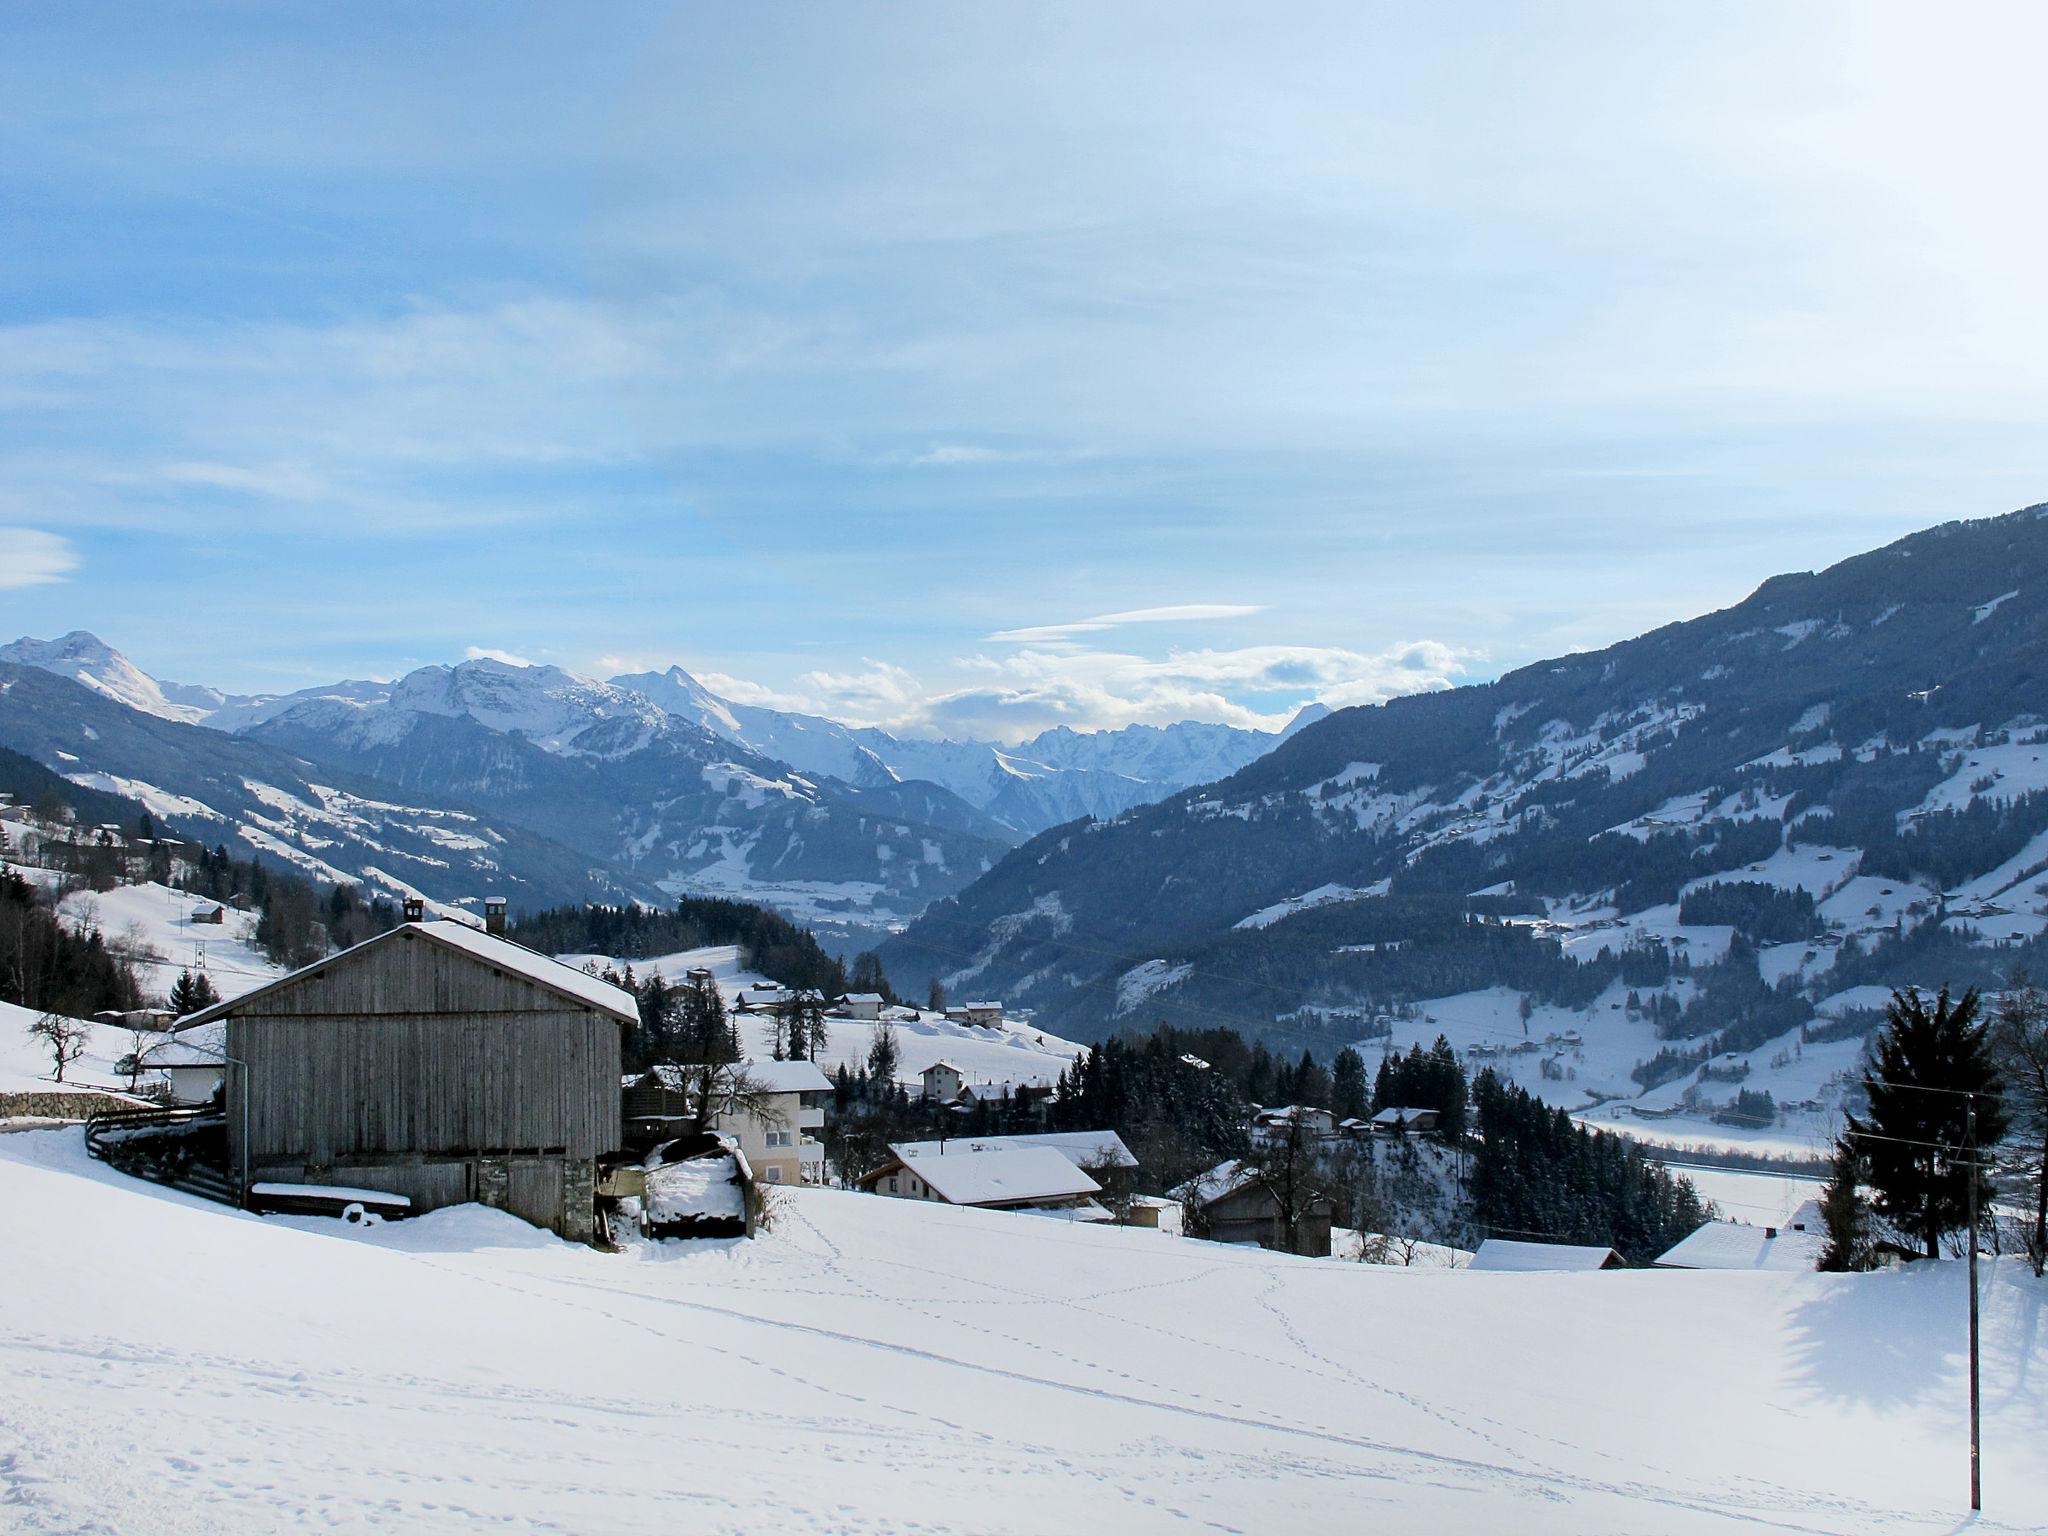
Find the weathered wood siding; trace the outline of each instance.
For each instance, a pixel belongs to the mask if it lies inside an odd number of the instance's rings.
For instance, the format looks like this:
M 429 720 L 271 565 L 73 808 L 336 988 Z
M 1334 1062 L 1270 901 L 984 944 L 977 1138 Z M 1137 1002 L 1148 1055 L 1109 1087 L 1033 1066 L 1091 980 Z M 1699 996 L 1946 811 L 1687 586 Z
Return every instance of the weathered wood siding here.
M 422 1209 L 481 1197 L 562 1231 L 565 1185 L 588 1186 L 590 1162 L 620 1145 L 620 1020 L 401 928 L 394 936 L 260 997 L 228 1016 L 227 1053 L 246 1064 L 246 1118 L 238 1081 L 227 1095 L 232 1149 L 239 1158 L 245 1136 L 251 1176 L 371 1183 L 412 1195 Z M 564 1178 L 568 1163 L 585 1164 L 582 1174 Z M 482 1158 L 496 1165 L 480 1179 Z

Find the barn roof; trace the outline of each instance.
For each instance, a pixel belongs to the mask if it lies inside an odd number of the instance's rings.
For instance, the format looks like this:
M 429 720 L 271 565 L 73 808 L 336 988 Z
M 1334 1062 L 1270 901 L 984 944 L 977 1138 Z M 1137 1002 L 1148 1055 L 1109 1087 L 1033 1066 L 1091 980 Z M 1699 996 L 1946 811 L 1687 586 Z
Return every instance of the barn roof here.
M 1488 1238 L 1482 1242 L 1469 1266 L 1472 1270 L 1514 1272 L 1595 1271 L 1617 1266 L 1622 1262 L 1611 1247 L 1511 1240 Z
M 179 1021 L 180 1030 L 241 1011 L 260 998 L 296 984 L 341 963 L 375 945 L 398 941 L 402 935 L 415 935 L 529 981 L 552 992 L 624 1021 L 638 1023 L 638 1005 L 633 993 L 510 940 L 453 920 L 405 923 L 258 988 L 212 1005 Z

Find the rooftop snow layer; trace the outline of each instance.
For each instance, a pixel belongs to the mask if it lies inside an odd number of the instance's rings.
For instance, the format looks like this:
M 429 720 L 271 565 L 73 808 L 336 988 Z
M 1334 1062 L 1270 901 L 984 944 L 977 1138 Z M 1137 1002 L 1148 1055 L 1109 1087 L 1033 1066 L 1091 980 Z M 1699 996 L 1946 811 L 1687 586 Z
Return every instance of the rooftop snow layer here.
M 917 1174 L 949 1203 L 956 1205 L 992 1205 L 1096 1194 L 1101 1186 L 1057 1148 L 1037 1146 L 916 1156 Z M 907 1162 L 913 1160 L 902 1147 L 892 1146 L 891 1153 Z

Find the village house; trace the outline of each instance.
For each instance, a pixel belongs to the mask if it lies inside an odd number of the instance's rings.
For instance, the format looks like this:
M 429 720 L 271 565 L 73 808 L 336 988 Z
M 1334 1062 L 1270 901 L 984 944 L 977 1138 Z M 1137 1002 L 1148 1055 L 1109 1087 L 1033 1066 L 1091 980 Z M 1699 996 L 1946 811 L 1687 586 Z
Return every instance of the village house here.
M 1336 1133 L 1336 1119 L 1330 1111 L 1312 1106 L 1280 1106 L 1257 1110 L 1249 1129 L 1253 1144 L 1260 1146 L 1276 1146 L 1288 1141 L 1292 1126 L 1300 1125 L 1310 1139 L 1318 1144 L 1333 1139 Z
M 1017 1112 L 1034 1122 L 1043 1124 L 1055 1086 L 1041 1079 L 964 1084 L 947 1107 L 966 1115 L 981 1105 L 993 1110 Z
M 225 1022 L 226 1109 L 230 1162 L 244 1194 L 250 1183 L 360 1186 L 408 1197 L 415 1212 L 479 1200 L 578 1241 L 593 1237 L 596 1161 L 621 1146 L 620 1065 L 622 1034 L 638 1022 L 634 995 L 506 939 L 459 922 L 423 920 L 423 903 L 409 898 L 404 923 L 363 943 L 189 1017 L 191 1026 Z
M 1625 1267 L 1623 1259 L 1610 1247 L 1524 1241 L 1488 1238 L 1481 1243 L 1468 1267 L 1472 1270 L 1521 1273 L 1613 1270 Z
M 999 1028 L 1003 1021 L 1003 1004 L 999 1002 L 982 1001 L 950 1006 L 945 1009 L 945 1016 L 950 1022 L 984 1028 Z
M 1053 1212 L 1079 1219 L 1107 1220 L 1110 1213 L 1092 1200 L 1102 1186 L 1054 1146 L 1030 1146 L 906 1156 L 904 1146 L 891 1146 L 888 1160 L 858 1181 L 864 1190 L 897 1198 L 916 1199 L 991 1210 Z
M 878 1022 L 885 1001 L 882 995 L 877 993 L 849 993 L 841 1001 L 839 1012 L 845 1017 L 862 1022 Z
M 1388 1107 L 1377 1112 L 1372 1118 L 1371 1123 L 1375 1131 L 1383 1135 L 1434 1135 L 1439 1129 L 1441 1112 L 1433 1108 L 1411 1107 Z
M 1335 1211 L 1334 1201 L 1319 1192 L 1307 1191 L 1296 1194 L 1292 1238 L 1290 1242 L 1286 1196 L 1249 1164 L 1228 1160 L 1175 1191 L 1186 1215 L 1188 1230 L 1216 1242 L 1245 1244 L 1312 1257 L 1327 1257 L 1331 1251 L 1331 1232 Z
M 924 1100 L 948 1103 L 956 1100 L 965 1084 L 964 1075 L 958 1067 L 946 1061 L 935 1061 L 920 1073 L 921 1096 Z
M 169 1102 L 177 1106 L 196 1106 L 211 1103 L 222 1088 L 227 1069 L 220 1045 L 204 1038 L 205 1030 L 174 1036 L 144 1049 L 136 1060 L 141 1073 L 162 1073 L 167 1086 Z

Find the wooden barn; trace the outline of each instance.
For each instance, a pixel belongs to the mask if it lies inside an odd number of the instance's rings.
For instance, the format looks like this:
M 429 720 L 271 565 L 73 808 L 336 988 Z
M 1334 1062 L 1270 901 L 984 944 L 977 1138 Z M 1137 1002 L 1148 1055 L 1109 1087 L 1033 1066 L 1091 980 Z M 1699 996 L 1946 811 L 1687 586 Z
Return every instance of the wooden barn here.
M 187 1027 L 224 1019 L 230 1165 L 243 1184 L 305 1183 L 370 1188 L 408 1196 L 415 1212 L 477 1200 L 579 1241 L 593 1236 L 596 1160 L 621 1144 L 620 1071 L 622 1034 L 638 1017 L 632 994 L 494 934 L 457 922 L 415 920 L 191 1017 Z

